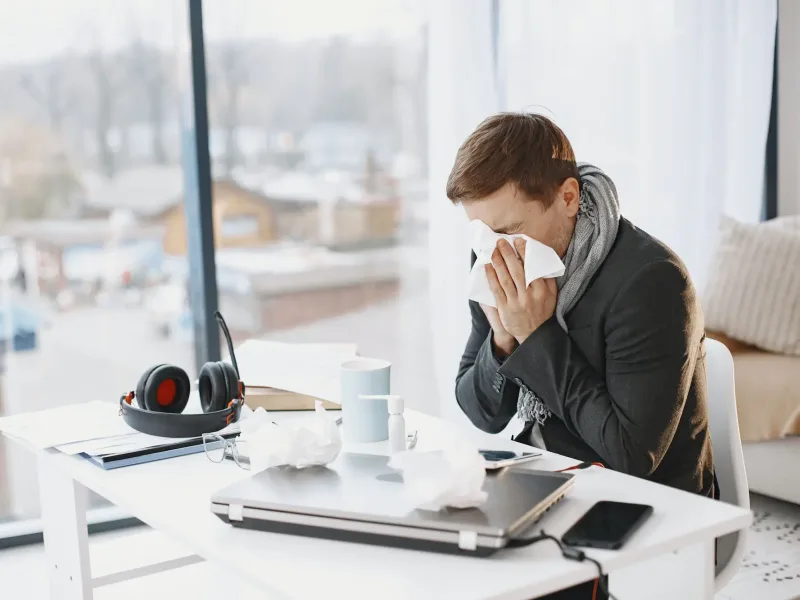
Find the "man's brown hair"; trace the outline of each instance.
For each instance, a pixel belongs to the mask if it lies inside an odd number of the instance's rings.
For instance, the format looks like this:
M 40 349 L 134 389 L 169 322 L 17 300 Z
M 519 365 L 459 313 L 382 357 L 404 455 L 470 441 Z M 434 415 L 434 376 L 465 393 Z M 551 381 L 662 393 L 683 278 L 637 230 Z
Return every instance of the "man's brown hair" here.
M 495 192 L 511 181 L 532 199 L 539 200 L 548 208 L 552 203 L 556 189 L 568 178 L 573 177 L 580 183 L 577 165 L 571 144 L 561 129 L 549 119 L 541 115 L 522 113 L 501 113 L 484 120 L 459 148 L 453 168 L 448 178 L 446 192 L 449 199 L 455 203 L 480 199 Z

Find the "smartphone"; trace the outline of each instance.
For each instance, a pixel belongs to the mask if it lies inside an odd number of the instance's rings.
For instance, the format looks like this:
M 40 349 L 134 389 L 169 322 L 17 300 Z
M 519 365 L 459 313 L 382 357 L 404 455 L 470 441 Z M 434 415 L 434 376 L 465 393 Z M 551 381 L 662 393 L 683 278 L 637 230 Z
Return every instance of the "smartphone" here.
M 486 470 L 495 470 L 524 463 L 535 459 L 541 456 L 541 452 L 517 453 L 512 451 L 496 450 L 478 450 L 484 459 Z
M 562 542 L 568 545 L 604 549 L 619 550 L 633 534 L 647 519 L 653 513 L 653 506 L 647 505 L 607 501 L 599 501 L 590 508 L 562 537 Z

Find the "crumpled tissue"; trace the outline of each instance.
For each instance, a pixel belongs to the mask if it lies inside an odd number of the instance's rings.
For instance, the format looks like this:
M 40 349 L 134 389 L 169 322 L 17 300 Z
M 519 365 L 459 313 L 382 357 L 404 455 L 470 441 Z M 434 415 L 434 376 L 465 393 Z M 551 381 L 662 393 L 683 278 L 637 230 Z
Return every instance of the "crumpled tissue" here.
M 525 240 L 524 268 L 525 272 L 526 285 L 530 285 L 535 279 L 558 277 L 563 276 L 565 268 L 563 263 L 552 248 L 525 235 L 519 234 L 508 235 L 495 233 L 490 227 L 480 220 L 472 220 L 470 224 L 471 246 L 477 257 L 470 273 L 469 290 L 469 299 L 489 306 L 496 307 L 496 302 L 487 279 L 484 266 L 491 263 L 491 255 L 500 239 L 506 239 L 514 248 L 514 240 L 519 237 Z
M 448 444 L 445 450 L 428 452 L 408 451 L 393 455 L 388 464 L 392 468 L 402 471 L 406 498 L 415 508 L 433 511 L 438 511 L 446 507 L 463 509 L 481 506 L 489 495 L 482 489 L 485 478 L 484 460 L 476 448 L 463 441 Z
M 342 448 L 341 436 L 335 418 L 324 409 L 321 402 L 317 401 L 313 421 L 302 425 L 284 424 L 274 424 L 263 409 L 258 409 L 247 419 L 242 422 L 241 433 L 242 441 L 247 441 L 247 450 L 250 461 L 251 471 L 256 472 L 270 467 L 287 465 L 297 468 L 302 468 L 329 464 L 337 458 Z

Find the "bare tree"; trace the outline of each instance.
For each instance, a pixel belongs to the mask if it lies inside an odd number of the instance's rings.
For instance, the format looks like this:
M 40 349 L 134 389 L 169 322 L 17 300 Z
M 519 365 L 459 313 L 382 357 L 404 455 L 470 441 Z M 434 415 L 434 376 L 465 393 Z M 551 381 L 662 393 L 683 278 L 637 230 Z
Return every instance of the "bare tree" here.
M 50 129 L 57 134 L 62 134 L 64 129 L 66 116 L 71 102 L 65 71 L 62 64 L 55 60 L 51 60 L 40 68 L 41 75 L 37 77 L 30 74 L 24 74 L 20 76 L 20 85 L 30 96 L 45 111 Z
M 45 112 L 51 137 L 58 142 L 47 144 L 50 152 L 41 154 L 41 158 L 48 166 L 43 169 L 43 178 L 49 181 L 43 184 L 44 192 L 48 197 L 27 197 L 23 194 L 15 199 L 18 202 L 28 203 L 27 210 L 34 216 L 47 216 L 52 209 L 56 212 L 66 210 L 72 202 L 74 180 L 66 174 L 69 170 L 65 144 L 67 135 L 66 128 L 66 119 L 74 99 L 68 84 L 69 76 L 66 62 L 54 59 L 46 63 L 36 72 L 21 74 L 19 84 Z M 5 162 L 6 166 L 13 163 Z M 54 181 L 55 185 L 49 186 Z M 11 209 L 12 215 L 15 209 Z
M 140 85 L 146 101 L 151 134 L 151 154 L 155 164 L 162 165 L 167 164 L 168 160 L 164 137 L 164 130 L 170 84 L 164 55 L 159 49 L 145 44 L 140 37 L 136 35 L 129 50 L 129 62 L 132 75 L 135 79 L 135 84 Z
M 369 102 L 374 99 L 363 93 L 365 89 L 375 90 L 375 86 L 363 75 L 368 71 L 362 66 L 366 64 L 371 66 L 381 61 L 372 47 L 368 52 L 355 48 L 349 39 L 343 36 L 337 36 L 329 39 L 319 50 L 317 71 L 314 75 L 317 85 L 317 100 L 314 117 L 323 120 L 370 122 Z
M 217 104 L 219 121 L 223 131 L 225 148 L 223 162 L 223 166 L 226 176 L 230 176 L 232 172 L 242 161 L 241 152 L 238 142 L 238 129 L 240 125 L 240 112 L 242 96 L 242 91 L 249 82 L 249 71 L 243 45 L 236 42 L 225 42 L 216 48 L 215 57 L 215 67 L 212 73 L 215 87 L 219 86 L 217 90 L 218 100 Z
M 113 146 L 111 137 L 114 121 L 117 96 L 121 87 L 121 76 L 119 64 L 113 57 L 103 55 L 99 49 L 95 48 L 88 54 L 87 61 L 94 88 L 96 102 L 95 106 L 94 131 L 97 148 L 100 170 L 106 176 L 111 178 L 115 175 L 117 168 L 117 152 Z

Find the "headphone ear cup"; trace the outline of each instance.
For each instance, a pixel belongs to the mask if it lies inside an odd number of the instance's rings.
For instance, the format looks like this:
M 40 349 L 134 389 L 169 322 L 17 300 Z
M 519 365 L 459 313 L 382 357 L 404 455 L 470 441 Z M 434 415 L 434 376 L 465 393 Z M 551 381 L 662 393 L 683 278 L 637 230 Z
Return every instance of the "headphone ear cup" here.
M 161 364 L 157 364 L 145 370 L 138 380 L 135 390 L 135 396 L 140 407 L 141 408 L 146 409 L 145 402 L 145 387 L 148 379 L 154 371 L 165 365 Z
M 199 375 L 199 390 L 201 406 L 204 413 L 206 413 L 223 410 L 228 403 L 227 394 L 227 384 L 223 370 L 218 363 L 210 362 L 203 365 Z
M 141 399 L 146 409 L 155 412 L 161 412 L 179 414 L 186 408 L 190 393 L 190 379 L 184 370 L 176 366 L 163 364 L 157 367 L 149 374 L 144 383 Z
M 233 366 L 229 363 L 222 361 L 217 362 L 221 367 L 225 376 L 227 387 L 226 407 L 229 401 L 239 397 L 239 377 Z

